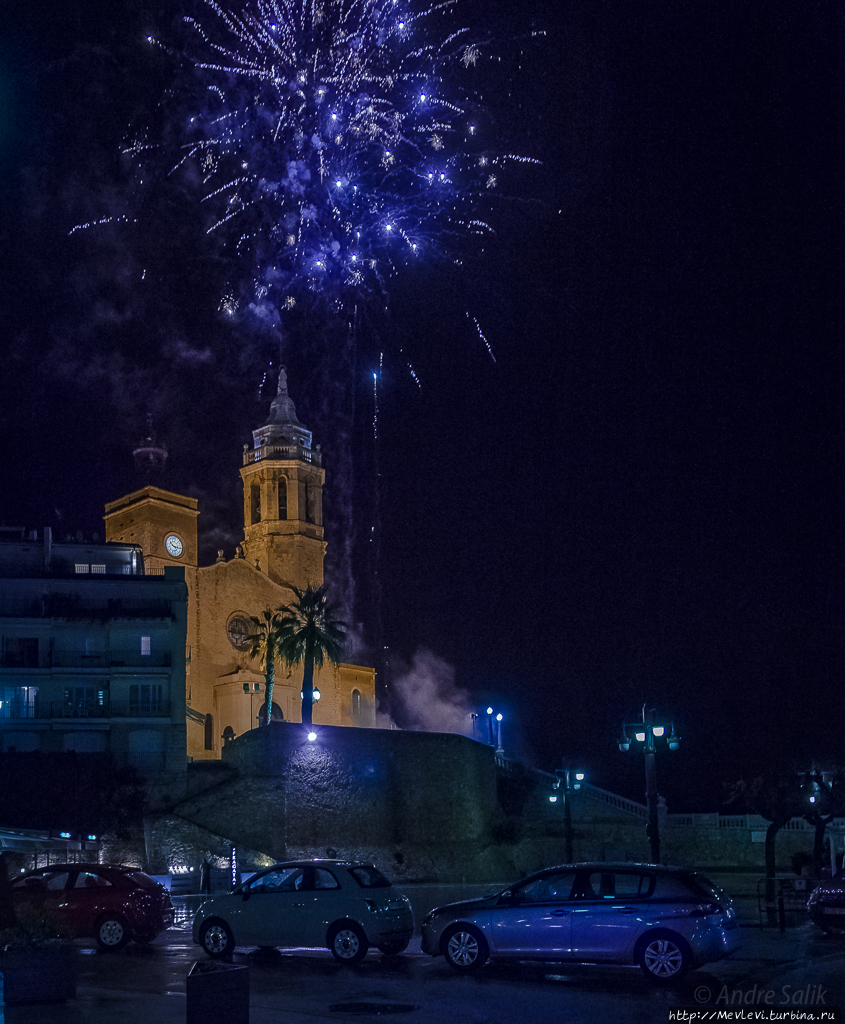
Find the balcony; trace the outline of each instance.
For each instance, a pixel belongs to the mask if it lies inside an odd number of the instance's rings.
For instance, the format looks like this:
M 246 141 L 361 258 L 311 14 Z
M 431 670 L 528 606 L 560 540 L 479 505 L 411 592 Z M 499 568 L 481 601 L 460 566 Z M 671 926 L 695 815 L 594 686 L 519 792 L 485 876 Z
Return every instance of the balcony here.
M 171 666 L 171 651 L 154 651 L 147 655 L 141 654 L 138 649 L 126 650 L 117 650 L 91 652 L 46 650 L 42 651 L 6 653 L 0 657 L 0 668 L 41 669 L 112 669 L 116 668 L 151 669 L 167 668 Z
M 24 598 L 13 598 L 0 601 L 0 618 L 44 618 L 99 621 L 110 621 L 116 619 L 173 619 L 171 601 L 159 598 L 119 598 L 103 600 L 82 598 L 75 594 L 52 593 Z
M 106 700 L 99 704 L 96 700 L 86 701 L 42 701 L 37 699 L 29 702 L 1 702 L 0 707 L 0 720 L 21 720 L 82 719 L 93 720 L 139 718 L 169 718 L 171 714 L 171 705 L 169 701 L 161 700 L 128 700 L 120 701 Z
M 306 448 L 296 444 L 288 445 L 271 444 L 252 449 L 246 449 L 243 454 L 243 465 L 249 465 L 262 460 L 299 460 L 318 466 L 322 465 L 322 454 L 320 450 Z

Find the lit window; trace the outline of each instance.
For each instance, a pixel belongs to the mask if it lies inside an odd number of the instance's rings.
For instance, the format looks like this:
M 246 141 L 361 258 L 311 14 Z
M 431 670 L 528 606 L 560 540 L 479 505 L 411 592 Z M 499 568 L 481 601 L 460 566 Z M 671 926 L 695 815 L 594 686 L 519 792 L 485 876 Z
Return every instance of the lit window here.
M 106 570 L 106 566 L 103 564 L 91 564 L 91 572 L 94 573 L 105 574 Z
M 141 636 L 141 656 L 149 656 L 151 653 L 151 638 L 148 636 Z
M 361 694 L 356 688 L 352 692 L 352 713 L 353 717 L 358 717 L 361 713 Z
M 83 564 L 75 563 L 75 572 L 78 574 L 87 574 L 89 571 L 89 567 L 87 564 Z

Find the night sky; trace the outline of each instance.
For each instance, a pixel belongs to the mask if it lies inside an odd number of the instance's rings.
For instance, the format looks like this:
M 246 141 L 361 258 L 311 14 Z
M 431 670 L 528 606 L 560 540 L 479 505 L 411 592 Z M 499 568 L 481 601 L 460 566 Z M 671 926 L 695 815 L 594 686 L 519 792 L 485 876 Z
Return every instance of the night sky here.
M 683 738 L 681 750 L 658 758 L 659 786 L 673 810 L 714 810 L 726 783 L 776 764 L 808 766 L 813 757 L 843 764 L 842 334 L 845 17 L 834 0 L 654 3 L 641 0 L 532 0 L 520 5 L 466 4 L 473 30 L 503 42 L 502 79 L 483 81 L 486 101 L 514 149 L 544 162 L 508 182 L 512 197 L 496 213 L 497 236 L 461 268 L 431 262 L 392 281 L 388 311 L 363 315 L 356 350 L 303 324 L 283 355 L 297 411 L 327 455 L 326 517 L 351 520 L 361 656 L 386 645 L 384 681 L 399 679 L 408 665 L 439 665 L 442 693 L 467 711 L 492 705 L 506 715 L 505 748 L 546 770 L 576 760 L 596 784 L 642 800 L 642 758 L 616 751 L 618 729 L 648 702 Z M 1 523 L 102 535 L 102 505 L 139 486 L 130 457 L 150 410 L 170 452 L 165 487 L 200 497 L 204 563 L 240 540 L 240 452 L 268 410 L 279 359 L 277 343 L 251 325 L 226 323 L 217 311 L 229 266 L 166 187 L 128 230 L 119 225 L 68 235 L 73 225 L 127 210 L 128 173 L 118 154 L 128 124 L 162 94 L 162 72 L 142 44 L 148 30 L 164 33 L 184 9 L 178 4 L 44 0 L 18 6 L 0 29 L 0 182 L 2 205 Z M 331 471 L 343 415 L 347 416 L 355 480 L 340 493 Z M 384 352 L 375 439 L 372 377 Z M 475 317 L 492 348 L 494 362 L 471 322 Z

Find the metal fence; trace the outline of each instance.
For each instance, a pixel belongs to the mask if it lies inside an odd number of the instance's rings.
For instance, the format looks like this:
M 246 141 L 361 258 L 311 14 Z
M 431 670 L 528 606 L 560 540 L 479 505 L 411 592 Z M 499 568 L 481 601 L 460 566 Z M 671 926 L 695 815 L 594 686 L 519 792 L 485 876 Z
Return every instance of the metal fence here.
M 53 593 L 24 598 L 8 598 L 0 601 L 0 617 L 79 619 L 165 618 L 172 618 L 171 601 L 161 598 L 143 598 L 87 599 L 71 593 Z
M 759 923 L 760 928 L 777 927 L 782 931 L 789 927 L 805 924 L 808 919 L 807 903 L 810 893 L 817 883 L 807 879 L 793 877 L 781 878 L 777 877 L 773 879 L 761 878 L 757 883 L 756 892 Z

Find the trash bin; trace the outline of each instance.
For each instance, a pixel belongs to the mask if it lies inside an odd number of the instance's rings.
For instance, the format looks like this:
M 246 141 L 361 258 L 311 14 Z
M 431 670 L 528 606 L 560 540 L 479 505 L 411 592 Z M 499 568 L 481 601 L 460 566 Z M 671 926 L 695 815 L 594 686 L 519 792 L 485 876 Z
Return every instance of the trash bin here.
M 249 967 L 210 961 L 195 962 L 186 978 L 187 1024 L 249 1024 Z

